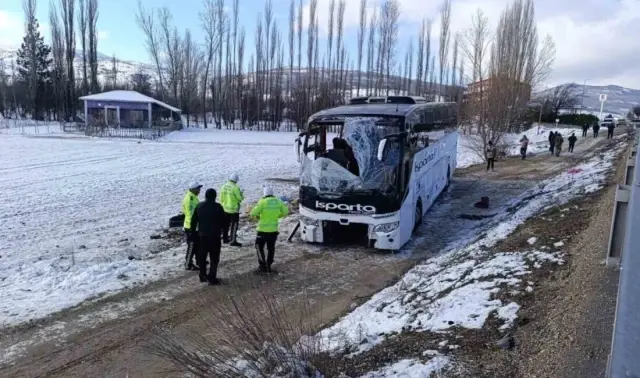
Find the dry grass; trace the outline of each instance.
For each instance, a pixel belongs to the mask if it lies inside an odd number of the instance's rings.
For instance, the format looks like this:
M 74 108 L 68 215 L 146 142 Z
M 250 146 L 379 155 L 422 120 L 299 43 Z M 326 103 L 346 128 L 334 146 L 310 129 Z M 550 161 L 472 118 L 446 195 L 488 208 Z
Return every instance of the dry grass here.
M 209 311 L 201 311 L 207 315 L 201 318 L 203 324 L 194 325 L 180 331 L 166 327 L 158 327 L 155 331 L 155 336 L 147 348 L 153 354 L 171 363 L 175 372 L 186 373 L 196 377 L 285 377 L 290 378 L 322 376 L 321 340 L 315 335 L 320 327 L 320 316 L 312 301 L 303 298 L 294 305 L 283 306 L 267 288 L 260 288 L 247 293 L 235 295 L 231 293 L 214 302 L 203 299 L 201 304 Z M 207 334 L 201 331 L 208 330 Z

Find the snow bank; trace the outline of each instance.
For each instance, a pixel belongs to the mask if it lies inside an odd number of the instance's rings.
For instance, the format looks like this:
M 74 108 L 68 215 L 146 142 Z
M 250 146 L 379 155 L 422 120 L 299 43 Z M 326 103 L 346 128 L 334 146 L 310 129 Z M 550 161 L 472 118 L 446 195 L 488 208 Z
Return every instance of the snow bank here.
M 577 133 L 578 128 L 556 128 L 550 129 L 543 126 L 535 126 L 521 133 L 509 133 L 502 136 L 501 144 L 506 144 L 508 147 L 506 152 L 508 156 L 518 156 L 520 153 L 520 140 L 524 134 L 529 139 L 528 154 L 534 155 L 541 152 L 545 152 L 549 149 L 548 140 L 548 136 L 551 131 L 561 133 L 565 139 L 575 131 L 578 137 L 581 138 L 581 133 Z M 481 139 L 475 135 L 461 135 L 458 142 L 458 151 L 457 168 L 465 168 L 469 166 L 482 163 L 484 161 L 481 155 L 482 151 L 477 148 L 481 143 Z
M 180 212 L 182 198 L 189 183 L 197 179 L 207 187 L 219 188 L 233 170 L 240 175 L 240 184 L 247 198 L 246 204 L 254 203 L 262 194 L 262 185 L 271 177 L 297 177 L 299 169 L 291 148 L 267 145 L 237 145 L 229 135 L 229 144 L 210 145 L 202 144 L 142 142 L 119 140 L 28 138 L 0 134 L 0 216 L 3 226 L 0 233 L 0 327 L 37 319 L 105 293 L 111 293 L 139 284 L 182 273 L 183 248 L 166 249 L 160 241 L 148 238 L 158 229 L 167 226 L 169 217 Z M 292 184 L 271 182 L 278 193 L 289 193 Z
M 564 204 L 578 195 L 600 189 L 615 159 L 624 146 L 620 146 L 616 149 L 594 156 L 587 162 L 544 182 L 515 201 L 511 214 L 507 213 L 494 221 L 494 225 L 483 238 L 460 250 L 451 250 L 412 269 L 396 284 L 376 294 L 368 301 L 343 318 L 334 325 L 320 332 L 322 343 L 326 350 L 333 353 L 354 355 L 367 351 L 387 338 L 404 330 L 445 332 L 454 327 L 480 329 L 494 312 L 502 322 L 502 329 L 508 329 L 517 317 L 519 305 L 514 302 L 504 303 L 495 295 L 508 287 L 512 291 L 524 290 L 531 291 L 530 283 L 523 282 L 523 278 L 544 263 L 563 264 L 562 254 L 536 250 L 489 254 L 487 249 L 508 236 L 524 221 L 547 207 Z
M 441 356 L 437 356 L 430 359 L 428 362 L 424 363 L 414 359 L 404 359 L 381 369 L 362 376 L 359 378 L 421 378 L 430 377 L 447 367 L 450 361 L 447 357 Z

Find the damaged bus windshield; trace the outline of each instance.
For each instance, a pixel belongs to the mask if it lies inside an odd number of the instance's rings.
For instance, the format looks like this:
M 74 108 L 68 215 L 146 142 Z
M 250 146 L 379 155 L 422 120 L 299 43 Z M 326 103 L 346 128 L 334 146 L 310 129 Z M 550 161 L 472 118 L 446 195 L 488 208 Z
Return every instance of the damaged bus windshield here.
M 389 136 L 400 133 L 404 128 L 404 117 L 374 116 L 348 117 L 314 120 L 310 122 L 306 134 L 301 174 L 301 185 L 314 188 L 320 192 L 341 193 L 359 191 L 374 191 L 386 194 L 396 190 L 398 170 L 401 162 L 401 142 L 394 141 L 387 144 L 387 153 L 383 161 L 377 160 L 377 152 L 380 141 Z

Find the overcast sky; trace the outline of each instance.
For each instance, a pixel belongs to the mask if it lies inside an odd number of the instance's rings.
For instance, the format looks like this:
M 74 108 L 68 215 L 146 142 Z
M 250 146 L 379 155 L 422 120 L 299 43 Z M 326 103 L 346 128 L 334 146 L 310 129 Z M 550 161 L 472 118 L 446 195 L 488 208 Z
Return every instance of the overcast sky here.
M 557 53 L 552 76 L 548 80 L 547 84 L 575 82 L 581 85 L 586 80 L 589 85 L 602 85 L 613 84 L 640 89 L 640 66 L 636 52 L 640 50 L 640 40 L 638 30 L 640 26 L 640 0 L 535 0 L 537 21 L 540 36 L 551 35 L 556 43 Z M 101 0 L 100 5 L 100 16 L 98 27 L 100 34 L 99 51 L 108 55 L 114 54 L 121 59 L 149 61 L 143 46 L 144 40 L 135 22 L 136 0 Z M 439 1 L 411 0 L 401 0 L 400 49 L 405 49 L 410 39 L 415 37 L 423 18 L 430 17 L 434 19 L 433 42 L 437 46 Z M 452 31 L 461 31 L 470 26 L 471 16 L 480 7 L 488 17 L 493 31 L 501 12 L 509 1 L 503 0 L 453 0 L 452 15 Z M 20 43 L 23 33 L 23 21 L 21 9 L 21 0 L 0 0 L 0 48 L 15 47 Z M 145 7 L 168 6 L 174 15 L 175 24 L 181 29 L 190 28 L 197 39 L 200 35 L 200 23 L 198 15 L 203 0 L 141 0 Z M 249 54 L 254 50 L 253 31 L 258 13 L 264 4 L 263 0 L 240 0 L 241 8 L 240 16 L 241 22 L 247 29 L 247 49 Z M 345 31 L 346 45 L 352 57 L 356 56 L 355 44 L 360 0 L 346 0 Z M 276 19 L 282 32 L 288 33 L 287 17 L 290 0 L 273 0 Z M 49 36 L 47 23 L 49 2 L 40 0 L 38 6 L 38 14 L 45 37 Z M 320 27 L 326 30 L 329 0 L 318 0 Z M 382 0 L 369 0 L 370 7 L 376 6 Z

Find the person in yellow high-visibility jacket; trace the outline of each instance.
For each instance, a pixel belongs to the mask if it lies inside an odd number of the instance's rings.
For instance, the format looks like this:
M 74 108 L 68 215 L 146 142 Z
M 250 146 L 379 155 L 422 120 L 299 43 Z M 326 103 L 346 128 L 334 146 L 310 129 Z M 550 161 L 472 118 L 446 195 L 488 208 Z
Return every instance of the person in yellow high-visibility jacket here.
M 239 247 L 243 246 L 237 241 L 237 233 L 239 221 L 239 216 L 241 204 L 244 199 L 243 193 L 237 183 L 238 181 L 238 175 L 234 173 L 230 175 L 229 180 L 219 189 L 219 201 L 223 208 L 226 216 L 226 221 L 223 227 L 222 233 L 223 235 L 223 241 L 225 244 L 230 243 L 230 246 Z
M 257 236 L 255 244 L 259 265 L 257 273 L 261 274 L 274 272 L 271 267 L 274 261 L 275 247 L 279 232 L 279 220 L 287 216 L 289 212 L 288 208 L 284 202 L 274 196 L 273 189 L 267 186 L 263 190 L 263 197 L 251 211 L 250 215 L 258 219 L 257 232 Z M 267 249 L 267 255 L 265 259 L 265 244 Z
M 198 267 L 193 262 L 194 258 L 197 254 L 199 245 L 198 238 L 196 230 L 191 228 L 191 220 L 195 209 L 199 202 L 198 196 L 203 186 L 197 182 L 193 182 L 190 186 L 182 201 L 182 211 L 185 216 L 183 226 L 185 232 L 187 243 L 187 249 L 185 259 L 185 270 L 198 270 Z

